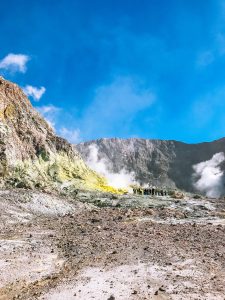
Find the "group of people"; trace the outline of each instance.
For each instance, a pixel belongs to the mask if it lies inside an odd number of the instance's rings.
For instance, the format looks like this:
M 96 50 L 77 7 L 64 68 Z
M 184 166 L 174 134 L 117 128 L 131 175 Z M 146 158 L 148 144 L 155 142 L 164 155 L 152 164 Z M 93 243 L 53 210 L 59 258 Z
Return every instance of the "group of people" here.
M 154 196 L 152 195 L 161 196 L 166 196 L 168 194 L 167 190 L 154 187 L 147 188 L 143 188 L 139 187 L 137 188 L 133 188 L 133 193 L 137 195 L 150 195 Z

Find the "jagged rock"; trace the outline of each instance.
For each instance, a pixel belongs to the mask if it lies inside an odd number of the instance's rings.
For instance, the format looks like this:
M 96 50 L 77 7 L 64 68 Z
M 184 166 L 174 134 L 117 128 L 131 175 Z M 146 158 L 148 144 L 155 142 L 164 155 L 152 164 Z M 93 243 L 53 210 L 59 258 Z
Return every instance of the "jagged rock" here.
M 211 142 L 195 144 L 188 144 L 171 140 L 154 140 L 134 138 L 128 139 L 111 138 L 111 139 L 104 138 L 104 139 L 95 140 L 78 144 L 76 147 L 81 154 L 84 160 L 87 161 L 89 156 L 89 145 L 96 145 L 98 149 L 98 154 L 99 158 L 108 160 L 107 167 L 115 173 L 119 173 L 123 169 L 135 173 L 135 179 L 141 184 L 148 184 L 150 183 L 157 186 L 165 186 L 173 189 L 176 188 L 190 192 L 194 192 L 195 190 L 193 186 L 193 165 L 211 159 L 214 154 L 220 152 L 225 152 L 225 138 Z M 225 166 L 223 162 L 220 169 L 225 170 Z
M 3 184 L 7 183 L 19 187 L 35 188 L 40 187 L 45 188 L 49 187 L 71 192 L 80 187 L 85 188 L 94 188 L 104 190 L 115 191 L 107 186 L 106 180 L 90 169 L 84 162 L 76 149 L 64 139 L 55 135 L 54 131 L 49 125 L 32 106 L 30 102 L 22 90 L 17 85 L 6 80 L 0 76 L 0 174 Z

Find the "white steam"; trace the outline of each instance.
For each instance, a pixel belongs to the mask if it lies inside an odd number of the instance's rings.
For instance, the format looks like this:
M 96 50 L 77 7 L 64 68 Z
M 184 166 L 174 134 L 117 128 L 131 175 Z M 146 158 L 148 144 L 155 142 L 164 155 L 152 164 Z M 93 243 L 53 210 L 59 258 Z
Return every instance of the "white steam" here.
M 114 173 L 109 170 L 110 162 L 106 159 L 103 158 L 99 159 L 98 156 L 98 149 L 96 145 L 90 145 L 89 148 L 89 156 L 87 160 L 87 164 L 94 170 L 105 177 L 107 180 L 109 185 L 110 185 L 116 188 L 125 188 L 129 189 L 129 186 L 136 183 L 134 177 L 135 177 L 133 172 L 130 173 L 123 169 L 118 173 Z
M 205 193 L 208 197 L 219 198 L 224 192 L 224 172 L 220 169 L 220 164 L 225 161 L 225 158 L 224 153 L 221 152 L 214 155 L 213 156 L 210 160 L 199 163 L 193 166 L 194 172 L 194 178 L 198 180 L 194 183 L 195 188 L 196 188 L 200 191 Z

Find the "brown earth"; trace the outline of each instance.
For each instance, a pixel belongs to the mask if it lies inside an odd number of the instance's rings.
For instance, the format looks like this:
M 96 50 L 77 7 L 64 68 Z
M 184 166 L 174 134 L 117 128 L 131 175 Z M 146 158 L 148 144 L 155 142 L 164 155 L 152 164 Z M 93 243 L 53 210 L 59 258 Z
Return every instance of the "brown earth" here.
M 104 207 L 100 208 L 78 202 L 38 193 L 39 199 L 47 197 L 52 198 L 52 204 L 48 203 L 49 209 L 54 206 L 59 207 L 55 214 L 50 214 L 42 208 L 39 200 L 36 210 L 31 212 L 28 207 L 23 205 L 22 200 L 13 204 L 8 210 L 12 215 L 1 224 L 0 259 L 1 272 L 0 277 L 0 299 L 83 299 L 87 300 L 92 299 L 112 299 L 225 299 L 225 240 L 224 213 L 225 205 L 224 200 L 207 200 L 207 206 L 203 199 L 198 200 L 206 214 L 198 217 L 185 214 L 173 205 L 169 207 L 135 208 Z M 14 198 L 19 198 L 21 191 L 3 193 L 2 199 L 9 197 L 12 204 Z M 17 214 L 21 215 L 21 211 L 32 216 L 25 218 L 24 214 L 19 221 L 12 218 Z M 60 213 L 69 203 L 71 210 Z M 186 203 L 181 200 L 179 204 L 189 210 Z M 38 197 L 29 192 L 32 200 Z M 0 213 L 2 218 L 6 211 Z

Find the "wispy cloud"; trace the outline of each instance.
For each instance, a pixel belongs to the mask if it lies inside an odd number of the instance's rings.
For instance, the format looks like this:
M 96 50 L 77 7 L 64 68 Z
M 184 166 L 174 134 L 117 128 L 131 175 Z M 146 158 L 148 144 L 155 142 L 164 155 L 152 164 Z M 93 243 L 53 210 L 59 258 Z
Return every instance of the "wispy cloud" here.
M 13 72 L 18 72 L 25 73 L 27 69 L 26 65 L 30 58 L 29 56 L 22 54 L 15 54 L 11 53 L 9 54 L 1 60 L 0 61 L 0 69 Z
M 215 57 L 212 51 L 205 51 L 201 53 L 200 53 L 197 59 L 197 65 L 200 67 L 204 67 L 209 65 L 214 62 Z
M 187 109 L 187 113 L 184 117 L 185 123 L 189 125 L 189 130 L 193 130 L 195 136 L 202 135 L 205 131 L 207 127 L 207 135 L 209 140 L 218 138 L 224 136 L 225 128 L 225 118 L 224 114 L 225 108 L 225 101 L 224 103 L 225 95 L 225 86 L 223 86 L 213 90 L 210 92 L 203 95 L 194 101 L 190 101 L 191 105 L 189 109 Z
M 47 88 L 43 87 L 38 88 L 30 85 L 26 85 L 23 89 L 24 93 L 29 97 L 29 96 L 33 98 L 35 101 L 39 101 L 41 97 L 42 97 L 46 90 L 46 89 Z
M 70 115 L 64 110 L 53 105 L 41 106 L 37 108 L 42 115 L 51 125 L 59 135 L 65 138 L 70 142 L 75 144 L 85 140 L 101 137 L 114 136 L 116 131 L 119 135 L 134 135 L 133 129 L 136 123 L 136 118 L 139 113 L 146 110 L 151 110 L 152 105 L 154 105 L 156 101 L 156 96 L 154 92 L 137 79 L 129 77 L 118 77 L 107 84 L 99 86 L 93 93 L 93 97 L 91 102 L 83 111 L 80 116 Z
M 118 130 L 120 133 L 125 131 L 131 124 L 137 114 L 141 111 L 152 106 L 156 98 L 155 94 L 138 81 L 128 77 L 118 77 L 109 84 L 103 85 L 96 89 L 93 100 L 89 107 L 85 111 L 80 121 L 82 129 L 84 129 L 89 137 L 92 136 L 96 136 L 96 133 L 104 136 Z
M 205 128 L 204 127 L 208 124 L 220 119 L 223 114 L 225 107 L 224 98 L 225 100 L 225 88 L 224 86 L 222 87 L 217 89 L 209 93 L 208 93 L 196 101 L 193 102 L 192 108 L 190 112 L 190 116 L 195 124 L 196 128 L 201 127 Z
M 59 120 L 60 112 L 62 115 L 62 109 L 53 105 L 49 104 L 51 105 L 47 105 L 36 107 L 36 108 L 48 123 L 55 132 L 67 140 L 71 143 L 75 144 L 81 142 L 80 130 L 78 128 L 72 129 L 65 126 L 60 127 L 61 123 Z
M 59 112 L 58 111 L 61 109 L 53 105 L 44 105 L 46 106 L 37 107 L 38 111 L 42 114 L 53 113 Z
M 59 135 L 63 137 L 69 141 L 71 143 L 75 144 L 80 142 L 81 140 L 80 134 L 80 130 L 78 129 L 72 129 L 72 130 L 65 127 L 61 127 L 63 128 L 60 128 L 58 134 L 59 132 Z
M 214 21 L 213 26 L 212 34 L 207 46 L 207 50 L 204 50 L 198 54 L 196 62 L 197 66 L 204 67 L 205 67 L 212 64 L 213 63 L 217 60 L 221 58 L 225 55 L 225 25 L 224 27 L 225 21 L 225 2 L 224 0 L 215 2 L 216 7 L 218 8 L 218 12 L 217 17 Z
M 225 35 L 221 33 L 218 33 L 216 39 L 218 51 L 219 55 L 225 55 Z
M 61 109 L 60 108 L 53 105 L 47 105 L 43 106 L 37 107 L 36 108 L 45 119 L 52 128 L 53 129 L 55 130 L 55 127 L 57 116 Z

